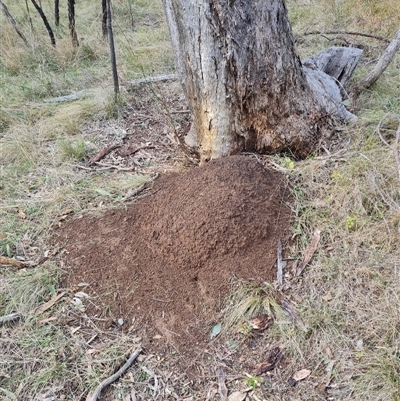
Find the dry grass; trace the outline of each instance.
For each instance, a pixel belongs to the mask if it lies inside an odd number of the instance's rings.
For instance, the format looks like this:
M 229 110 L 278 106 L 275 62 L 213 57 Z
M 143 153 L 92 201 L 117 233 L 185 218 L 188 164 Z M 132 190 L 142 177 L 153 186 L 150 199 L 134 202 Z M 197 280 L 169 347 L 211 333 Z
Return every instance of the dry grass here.
M 293 281 L 286 294 L 296 303 L 308 330 L 303 332 L 281 315 L 265 336 L 266 343 L 279 343 L 285 354 L 285 363 L 255 391 L 266 399 L 321 399 L 327 396 L 337 400 L 399 400 L 400 386 L 400 301 L 399 248 L 400 220 L 399 184 L 392 152 L 378 140 L 375 130 L 378 123 L 387 113 L 400 114 L 400 103 L 398 94 L 400 58 L 398 56 L 373 89 L 362 94 L 352 105 L 359 118 L 358 123 L 338 133 L 328 145 L 332 157 L 312 157 L 305 161 L 290 163 L 279 155 L 271 158 L 286 169 L 296 197 L 296 224 L 293 230 L 293 245 L 284 252 L 299 259 L 317 227 L 323 236 L 318 251 L 299 282 Z M 0 254 L 18 255 L 30 260 L 51 250 L 47 242 L 51 230 L 63 212 L 99 212 L 118 205 L 128 190 L 145 182 L 149 177 L 136 174 L 121 174 L 115 171 L 87 171 L 76 166 L 105 145 L 122 137 L 118 118 L 107 128 L 104 120 L 114 114 L 115 108 L 109 101 L 112 90 L 106 44 L 101 40 L 98 3 L 83 1 L 77 3 L 77 29 L 81 47 L 73 48 L 67 35 L 66 10 L 62 9 L 62 25 L 56 32 L 58 41 L 57 50 L 51 47 L 41 22 L 32 8 L 34 32 L 30 34 L 30 27 L 23 0 L 7 4 L 31 43 L 26 48 L 10 26 L 2 19 L 0 56 Z M 12 399 L 41 399 L 46 395 L 65 395 L 67 399 L 80 399 L 120 365 L 126 353 L 136 347 L 138 340 L 131 335 L 103 332 L 66 298 L 40 316 L 34 315 L 38 307 L 62 290 L 59 286 L 60 267 L 49 263 L 39 268 L 17 272 L 2 268 L 0 279 L 0 315 L 18 311 L 24 314 L 23 322 L 1 326 L 0 394 Z M 359 37 L 303 36 L 306 30 L 353 30 L 391 37 L 398 28 L 400 13 L 396 0 L 373 2 L 365 0 L 291 1 L 288 5 L 302 56 L 309 56 L 322 48 L 344 41 L 365 46 L 366 57 L 356 76 L 364 74 L 385 44 Z M 136 1 L 114 0 L 117 52 L 122 80 L 173 71 L 173 62 L 161 2 Z M 242 289 L 231 296 L 229 326 L 262 312 L 269 311 L 272 303 L 277 311 L 275 292 L 269 285 Z M 182 376 L 168 376 L 166 370 L 173 362 L 160 361 L 150 355 L 144 367 L 155 368 L 164 379 L 164 399 L 170 394 L 183 398 L 193 394 L 203 400 L 208 388 L 192 391 Z M 109 396 L 123 399 L 134 386 L 140 399 L 152 399 L 151 378 L 145 370 L 134 370 L 111 388 Z M 44 99 L 85 90 L 87 95 L 79 101 L 57 105 L 44 103 Z M 293 388 L 286 383 L 289 376 L 301 368 L 313 370 L 310 379 Z M 396 127 L 389 118 L 382 130 L 390 142 Z M 46 12 L 51 17 L 51 2 L 42 1 Z M 321 395 L 318 385 L 329 383 L 326 394 Z M 123 93 L 120 109 L 124 108 L 127 95 Z

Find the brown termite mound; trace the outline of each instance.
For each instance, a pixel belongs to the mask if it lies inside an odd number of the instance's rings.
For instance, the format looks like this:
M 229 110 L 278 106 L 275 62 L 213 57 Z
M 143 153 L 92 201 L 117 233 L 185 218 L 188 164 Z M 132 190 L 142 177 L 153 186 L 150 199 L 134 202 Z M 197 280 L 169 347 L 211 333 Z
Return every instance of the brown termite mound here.
M 109 327 L 136 330 L 149 347 L 159 349 L 170 343 L 182 353 L 209 340 L 210 330 L 226 298 L 232 277 L 260 281 L 274 281 L 276 276 L 275 260 L 278 241 L 286 239 L 291 219 L 290 196 L 287 184 L 281 174 L 264 166 L 251 157 L 231 156 L 212 161 L 203 166 L 190 169 L 184 173 L 165 175 L 158 178 L 146 196 L 125 208 L 109 211 L 100 217 L 87 215 L 70 221 L 57 231 L 57 240 L 65 250 L 65 286 L 72 287 L 82 283 L 90 284 L 84 290 L 92 297 L 86 304 L 86 313 L 98 324 Z

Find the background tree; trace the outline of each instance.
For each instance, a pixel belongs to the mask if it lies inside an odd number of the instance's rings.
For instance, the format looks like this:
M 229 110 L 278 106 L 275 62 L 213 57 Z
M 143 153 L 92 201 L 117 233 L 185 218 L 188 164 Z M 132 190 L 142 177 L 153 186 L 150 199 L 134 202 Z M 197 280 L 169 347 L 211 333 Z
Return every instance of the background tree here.
M 102 0 L 102 32 L 103 38 L 107 38 L 108 37 L 107 24 L 107 0 Z
M 6 17 L 13 26 L 18 35 L 19 35 L 26 45 L 28 46 L 28 44 L 27 40 L 18 26 L 15 20 L 9 12 L 8 9 L 5 4 L 1 1 L 0 2 L 0 6 L 2 9 Z
M 38 12 L 46 28 L 50 38 L 51 43 L 54 47 L 56 46 L 56 42 L 54 34 L 52 29 L 42 9 L 38 3 L 34 0 L 31 0 L 32 3 Z
M 206 160 L 230 154 L 242 150 L 262 152 L 275 152 L 287 149 L 297 156 L 305 157 L 313 149 L 324 131 L 328 117 L 343 119 L 350 118 L 343 107 L 337 85 L 322 72 L 305 69 L 295 51 L 294 40 L 284 0 L 255 0 L 251 2 L 243 0 L 163 0 L 179 75 L 181 79 L 192 110 L 201 159 Z
M 59 24 L 59 0 L 54 0 L 54 8 L 55 20 L 55 24 L 58 28 Z
M 111 0 L 106 0 L 106 4 L 107 26 L 108 40 L 109 42 L 110 56 L 113 79 L 115 99 L 115 103 L 117 101 L 119 92 L 119 82 L 117 69 L 115 49 L 114 43 L 114 39 L 112 27 L 112 15 Z
M 77 36 L 75 26 L 75 0 L 68 0 L 68 8 L 69 28 L 70 34 L 72 41 L 74 47 L 75 47 L 79 46 L 79 42 Z

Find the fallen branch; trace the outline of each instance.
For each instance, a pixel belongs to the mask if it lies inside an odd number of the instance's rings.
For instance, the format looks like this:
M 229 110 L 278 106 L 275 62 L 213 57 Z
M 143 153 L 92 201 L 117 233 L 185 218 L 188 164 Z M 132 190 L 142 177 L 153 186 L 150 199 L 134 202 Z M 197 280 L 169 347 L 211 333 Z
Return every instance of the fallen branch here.
M 365 89 L 370 87 L 376 82 L 386 69 L 390 63 L 393 59 L 396 53 L 400 47 L 400 28 L 394 38 L 390 43 L 381 56 L 378 62 L 374 68 L 359 84 L 359 86 Z
M 383 121 L 383 120 L 380 121 L 377 128 L 377 132 L 380 139 L 383 143 L 393 151 L 397 167 L 399 180 L 400 180 L 400 157 L 399 153 L 400 133 L 400 116 L 399 119 L 399 124 L 398 128 L 396 132 L 395 142 L 394 146 L 391 146 L 383 137 L 380 131 L 381 125 Z
M 114 144 L 103 149 L 94 155 L 88 162 L 88 166 L 91 166 L 98 162 L 112 151 L 116 149 L 121 147 L 122 146 L 118 144 Z
M 114 374 L 105 380 L 101 383 L 99 385 L 95 390 L 92 396 L 87 398 L 91 401 L 96 401 L 98 398 L 101 392 L 104 388 L 112 383 L 121 377 L 129 368 L 136 359 L 141 352 L 142 350 L 139 348 L 134 352 L 123 366 Z
M 2 324 L 10 322 L 21 319 L 22 318 L 22 314 L 18 313 L 13 313 L 8 315 L 0 317 L 0 324 Z
M 127 84 L 135 86 L 135 85 L 151 83 L 155 82 L 159 82 L 171 80 L 176 80 L 179 78 L 177 74 L 170 74 L 168 75 L 163 75 L 150 77 L 128 81 L 125 83 Z
M 61 96 L 48 99 L 45 99 L 44 102 L 47 103 L 58 103 L 70 101 L 73 101 L 85 96 L 86 96 L 86 93 L 84 91 L 80 91 L 80 92 L 73 93 L 69 95 Z
M 349 31 L 311 31 L 303 33 L 303 35 L 327 35 L 325 34 L 334 35 L 338 34 L 341 35 L 350 35 L 366 37 L 375 39 L 386 42 L 387 43 L 391 43 L 389 42 L 391 41 L 384 37 L 375 35 L 357 32 Z

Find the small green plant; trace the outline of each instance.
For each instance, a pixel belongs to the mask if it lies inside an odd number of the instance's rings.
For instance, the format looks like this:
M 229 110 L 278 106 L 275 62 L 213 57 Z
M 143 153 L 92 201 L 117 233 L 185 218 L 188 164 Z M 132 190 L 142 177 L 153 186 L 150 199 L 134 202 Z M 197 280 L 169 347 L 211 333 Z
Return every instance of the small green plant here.
M 263 379 L 261 377 L 254 375 L 253 375 L 246 378 L 245 381 L 246 386 L 251 388 L 254 390 L 259 387 L 263 383 Z
M 349 230 L 354 230 L 356 228 L 357 220 L 356 216 L 352 214 L 346 217 L 346 225 Z
M 295 165 L 294 161 L 290 158 L 289 157 L 285 157 L 282 163 L 282 166 L 287 169 L 292 170 L 294 169 Z

